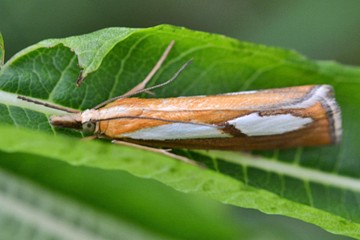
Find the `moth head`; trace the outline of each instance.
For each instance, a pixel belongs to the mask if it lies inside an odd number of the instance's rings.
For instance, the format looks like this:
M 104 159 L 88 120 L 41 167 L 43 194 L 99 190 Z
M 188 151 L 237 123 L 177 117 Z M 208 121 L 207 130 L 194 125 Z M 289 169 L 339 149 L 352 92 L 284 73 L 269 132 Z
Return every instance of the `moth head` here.
M 50 124 L 56 127 L 69 128 L 83 131 L 86 133 L 94 133 L 96 129 L 96 122 L 90 121 L 92 120 L 84 121 L 83 120 L 81 113 L 74 113 L 76 114 L 71 114 L 60 116 L 51 116 L 50 119 Z

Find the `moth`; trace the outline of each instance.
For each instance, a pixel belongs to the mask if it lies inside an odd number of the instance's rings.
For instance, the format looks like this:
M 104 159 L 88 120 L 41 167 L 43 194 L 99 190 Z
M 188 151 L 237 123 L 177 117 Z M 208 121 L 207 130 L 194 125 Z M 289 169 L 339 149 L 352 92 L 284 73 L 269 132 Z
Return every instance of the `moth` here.
M 141 145 L 171 148 L 234 150 L 257 150 L 290 148 L 302 146 L 314 146 L 338 143 L 342 135 L 340 109 L 334 97 L 333 88 L 329 85 L 311 85 L 253 91 L 238 92 L 206 96 L 198 96 L 167 98 L 138 98 L 132 96 L 140 93 L 147 92 L 167 84 L 174 80 L 186 66 L 189 62 L 182 66 L 173 78 L 164 83 L 145 89 L 146 84 L 160 67 L 175 42 L 171 42 L 153 69 L 145 80 L 126 94 L 106 101 L 93 108 L 82 112 L 39 102 L 23 97 L 18 97 L 24 100 L 63 110 L 66 114 L 59 116 L 51 116 L 50 123 L 54 126 L 89 131 L 97 138 L 104 138 Z

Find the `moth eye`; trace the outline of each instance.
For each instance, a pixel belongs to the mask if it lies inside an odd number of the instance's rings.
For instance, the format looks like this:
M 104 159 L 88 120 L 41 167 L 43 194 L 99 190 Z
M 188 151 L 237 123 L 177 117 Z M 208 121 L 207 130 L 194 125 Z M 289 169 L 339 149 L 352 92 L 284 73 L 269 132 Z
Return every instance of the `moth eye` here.
M 94 132 L 95 130 L 95 124 L 96 123 L 92 122 L 88 121 L 90 122 L 86 122 L 82 124 L 82 129 L 86 132 Z

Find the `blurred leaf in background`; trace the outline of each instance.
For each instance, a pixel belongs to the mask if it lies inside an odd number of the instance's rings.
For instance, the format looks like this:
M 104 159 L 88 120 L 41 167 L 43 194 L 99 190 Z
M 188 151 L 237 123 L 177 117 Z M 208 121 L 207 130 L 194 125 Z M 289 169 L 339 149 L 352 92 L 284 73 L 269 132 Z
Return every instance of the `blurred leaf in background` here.
M 358 30 L 360 1 L 355 0 L 349 0 L 342 2 L 335 0 L 320 0 L 316 1 L 306 0 L 297 1 L 275 0 L 238 1 L 230 0 L 219 1 L 213 0 L 195 2 L 190 0 L 178 1 L 169 1 L 153 0 L 149 1 L 135 0 L 109 0 L 98 2 L 82 0 L 75 1 L 67 0 L 56 2 L 50 2 L 42 0 L 20 0 L 15 2 L 10 0 L 1 0 L 0 5 L 0 29 L 7 44 L 7 58 L 11 57 L 16 52 L 43 39 L 63 37 L 88 33 L 99 29 L 113 26 L 130 27 L 148 27 L 164 23 L 182 26 L 198 30 L 223 34 L 243 40 L 295 50 L 313 59 L 336 60 L 340 62 L 355 65 L 360 65 L 359 57 L 360 53 L 360 34 Z

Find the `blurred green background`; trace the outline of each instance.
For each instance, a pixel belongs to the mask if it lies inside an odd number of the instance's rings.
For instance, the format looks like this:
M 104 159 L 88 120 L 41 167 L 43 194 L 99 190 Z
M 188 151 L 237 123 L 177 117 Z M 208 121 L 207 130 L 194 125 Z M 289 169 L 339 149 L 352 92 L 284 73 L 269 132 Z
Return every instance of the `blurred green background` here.
M 0 0 L 0 29 L 5 39 L 7 52 L 9 57 L 19 50 L 42 39 L 75 35 L 86 33 L 102 28 L 113 26 L 144 27 L 165 23 L 183 26 L 193 29 L 222 34 L 242 40 L 297 50 L 310 58 L 336 60 L 340 62 L 355 65 L 360 65 L 360 33 L 359 29 L 360 17 L 360 3 L 356 0 L 337 1 L 333 0 L 319 0 L 315 1 L 307 0 L 292 1 L 284 0 L 256 0 L 250 1 L 228 0 L 200 0 L 196 1 L 186 0 L 179 1 L 171 0 L 150 0 L 146 1 L 136 0 L 105 0 L 101 1 L 81 0 L 74 1 L 70 0 L 56 1 L 34 0 L 29 1 L 23 0 Z
M 351 65 L 360 65 L 360 33 L 359 29 L 360 17 L 360 1 L 354 0 L 339 1 L 333 0 L 323 0 L 313 1 L 309 0 L 291 1 L 282 0 L 274 1 L 257 0 L 251 1 L 226 0 L 218 1 L 214 0 L 182 1 L 166 0 L 105 0 L 101 1 L 79 0 L 48 1 L 44 0 L 0 0 L 0 30 L 5 38 L 6 60 L 20 50 L 43 39 L 64 37 L 86 33 L 112 26 L 137 27 L 147 27 L 165 23 L 183 26 L 193 29 L 222 34 L 241 40 L 295 50 L 312 59 L 332 60 Z M 119 189 L 108 180 L 104 180 L 107 188 L 121 192 L 122 196 L 131 196 L 135 199 L 141 191 L 143 199 L 153 198 L 152 204 L 159 209 L 166 209 L 165 202 L 183 199 L 184 203 L 179 211 L 189 214 L 179 214 L 179 218 L 190 218 L 194 215 L 203 214 L 192 207 L 186 205 L 187 198 L 212 206 L 223 214 L 233 224 L 230 228 L 239 230 L 239 239 L 276 239 L 345 239 L 347 238 L 332 235 L 314 226 L 295 220 L 279 216 L 268 216 L 253 210 L 245 210 L 219 204 L 199 196 L 180 194 L 154 181 L 138 179 L 123 172 L 82 169 L 61 165 L 58 169 L 66 169 L 69 181 L 82 182 L 86 183 L 94 177 L 114 179 L 115 174 L 119 179 L 115 183 L 122 181 L 129 186 Z M 113 200 L 114 208 L 109 207 L 109 202 L 97 199 L 89 199 L 89 193 L 81 193 L 80 189 L 87 188 L 81 185 L 75 186 L 80 192 L 57 185 L 55 175 L 49 174 L 39 177 L 38 166 L 43 166 L 46 173 L 50 169 L 56 169 L 55 165 L 43 159 L 34 160 L 34 156 L 15 155 L 0 153 L 0 168 L 37 183 L 56 192 L 72 197 L 117 216 L 125 213 L 126 218 L 130 218 L 140 209 L 133 205 L 134 209 Z M 167 218 L 165 211 L 155 211 Z M 222 224 L 214 219 L 213 224 Z M 139 191 L 134 190 L 138 186 Z M 141 199 L 135 200 L 141 203 Z M 114 212 L 115 208 L 120 212 Z M 148 214 L 154 214 L 151 210 Z M 146 219 L 142 224 L 146 225 Z

